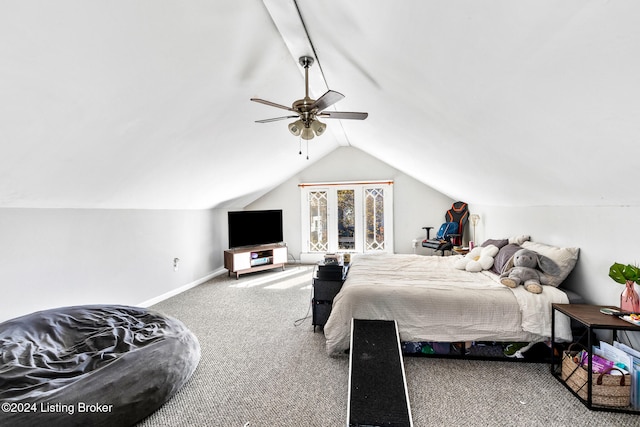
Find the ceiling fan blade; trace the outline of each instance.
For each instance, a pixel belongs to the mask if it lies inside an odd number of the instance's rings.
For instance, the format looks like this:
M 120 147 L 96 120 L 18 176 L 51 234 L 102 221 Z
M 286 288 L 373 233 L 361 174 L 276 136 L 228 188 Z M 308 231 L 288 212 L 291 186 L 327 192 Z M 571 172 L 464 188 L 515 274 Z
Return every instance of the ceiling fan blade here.
M 268 119 L 258 120 L 257 119 L 256 123 L 266 123 L 283 120 L 287 119 L 298 118 L 300 117 L 296 115 L 297 116 L 286 116 Z
M 283 109 L 296 112 L 290 107 L 279 104 L 269 101 L 258 98 L 252 98 L 249 100 L 256 102 L 270 106 Z
M 344 95 L 340 93 L 335 91 L 329 90 L 314 102 L 309 108 L 309 111 L 317 107 L 318 112 L 322 111 L 328 107 L 339 101 L 344 98 Z
M 336 119 L 344 119 L 363 120 L 368 117 L 368 113 L 364 112 L 336 112 L 330 111 L 332 112 L 324 112 L 317 115 L 318 117 Z

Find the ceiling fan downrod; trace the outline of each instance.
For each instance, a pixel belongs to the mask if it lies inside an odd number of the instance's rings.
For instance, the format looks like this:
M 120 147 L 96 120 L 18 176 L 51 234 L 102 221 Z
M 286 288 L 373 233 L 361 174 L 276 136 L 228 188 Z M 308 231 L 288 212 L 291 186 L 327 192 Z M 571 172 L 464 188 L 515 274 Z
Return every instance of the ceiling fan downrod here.
M 305 72 L 305 99 L 309 99 L 309 87 L 308 70 L 312 65 L 314 63 L 314 59 L 311 57 L 307 56 L 303 56 L 299 58 L 299 60 L 300 65 L 304 68 Z

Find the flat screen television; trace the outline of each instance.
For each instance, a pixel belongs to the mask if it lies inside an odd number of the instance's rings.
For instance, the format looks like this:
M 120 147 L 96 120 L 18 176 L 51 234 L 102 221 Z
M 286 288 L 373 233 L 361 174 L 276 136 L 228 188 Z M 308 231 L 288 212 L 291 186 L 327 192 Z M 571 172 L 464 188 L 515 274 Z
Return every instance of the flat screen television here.
M 251 246 L 267 244 L 280 243 L 283 241 L 283 229 L 282 210 L 250 210 L 248 211 L 232 211 L 228 212 L 228 226 L 229 248 L 235 248 L 245 246 Z

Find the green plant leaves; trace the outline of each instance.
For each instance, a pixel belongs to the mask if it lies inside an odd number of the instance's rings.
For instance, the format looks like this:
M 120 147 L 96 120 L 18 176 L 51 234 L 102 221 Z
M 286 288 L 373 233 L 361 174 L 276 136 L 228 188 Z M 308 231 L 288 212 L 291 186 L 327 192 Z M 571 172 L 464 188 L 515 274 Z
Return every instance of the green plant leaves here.
M 609 272 L 609 276 L 615 281 L 620 284 L 624 284 L 628 281 L 637 282 L 640 280 L 640 268 L 629 264 L 625 265 L 618 263 L 614 263 L 610 268 Z

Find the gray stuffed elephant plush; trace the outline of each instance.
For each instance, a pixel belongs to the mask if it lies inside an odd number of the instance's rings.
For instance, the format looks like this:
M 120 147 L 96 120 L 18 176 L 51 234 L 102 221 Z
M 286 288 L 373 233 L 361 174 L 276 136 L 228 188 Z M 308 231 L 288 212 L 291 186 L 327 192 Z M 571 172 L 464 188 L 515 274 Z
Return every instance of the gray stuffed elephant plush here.
M 556 263 L 550 259 L 533 251 L 525 249 L 520 249 L 513 255 L 513 267 L 509 268 L 507 271 L 500 275 L 500 282 L 504 285 L 514 289 L 522 283 L 527 291 L 538 294 L 542 292 L 542 285 L 546 285 L 550 283 L 546 275 L 553 276 L 559 274 L 560 270 Z

